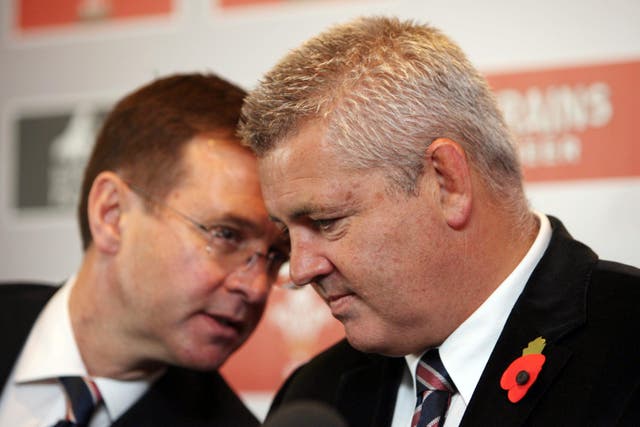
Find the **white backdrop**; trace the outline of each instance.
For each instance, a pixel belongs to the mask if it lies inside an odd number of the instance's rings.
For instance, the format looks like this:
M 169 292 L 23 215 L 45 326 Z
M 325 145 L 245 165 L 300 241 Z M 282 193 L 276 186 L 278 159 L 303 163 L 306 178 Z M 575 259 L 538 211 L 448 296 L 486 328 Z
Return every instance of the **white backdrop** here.
M 20 209 L 16 207 L 17 166 L 16 121 L 22 112 L 47 112 L 84 101 L 104 107 L 128 92 L 156 77 L 178 72 L 213 71 L 249 89 L 287 51 L 328 26 L 362 14 L 390 14 L 432 23 L 454 38 L 479 68 L 487 74 L 640 60 L 640 2 L 636 0 L 539 0 L 535 2 L 519 2 L 507 0 L 404 0 L 388 1 L 340 0 L 282 0 L 278 4 L 220 10 L 214 0 L 174 0 L 176 11 L 170 18 L 76 26 L 24 34 L 14 31 L 13 16 L 16 11 L 13 0 L 0 0 L 0 217 L 0 280 L 28 279 L 62 281 L 76 270 L 81 256 L 80 243 L 73 209 Z M 640 235 L 640 177 L 629 177 L 534 183 L 526 186 L 533 207 L 561 218 L 571 233 L 605 257 L 640 266 L 640 252 L 636 248 Z M 269 397 L 253 400 L 257 413 L 265 413 Z M 636 148 L 629 155 L 640 161 Z M 640 76 L 632 76 L 639 86 Z
M 169 19 L 57 29 L 34 35 L 20 35 L 12 31 L 12 16 L 15 8 L 11 0 L 2 0 L 1 16 L 2 42 L 0 49 L 0 175 L 0 279 L 36 279 L 61 280 L 76 268 L 81 255 L 73 211 L 18 211 L 13 208 L 15 159 L 11 118 L 17 106 L 90 98 L 112 101 L 156 76 L 185 71 L 213 71 L 249 89 L 270 66 L 291 48 L 330 25 L 363 14 L 390 14 L 429 22 L 441 28 L 459 43 L 478 67 L 486 73 L 639 59 L 640 52 L 640 2 L 633 0 L 600 0 L 519 2 L 495 0 L 476 2 L 472 0 L 338 1 L 291 1 L 272 6 L 244 7 L 227 11 L 217 10 L 215 1 L 197 0 L 175 1 L 177 12 Z M 603 256 L 640 265 L 640 252 L 633 248 L 640 235 L 640 181 L 634 179 L 537 184 L 528 187 L 533 206 L 561 217 L 574 235 L 589 244 Z

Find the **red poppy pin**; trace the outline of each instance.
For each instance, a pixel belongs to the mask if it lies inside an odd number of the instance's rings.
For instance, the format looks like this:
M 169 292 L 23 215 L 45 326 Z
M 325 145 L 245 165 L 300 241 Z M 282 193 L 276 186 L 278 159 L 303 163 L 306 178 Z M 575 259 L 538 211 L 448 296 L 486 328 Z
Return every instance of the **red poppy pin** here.
M 530 344 L 523 350 L 522 355 L 512 362 L 503 374 L 500 381 L 500 385 L 504 390 L 508 390 L 508 398 L 512 403 L 516 403 L 523 398 L 531 386 L 535 381 L 545 361 L 545 356 L 541 354 L 547 341 L 541 337 L 539 337 L 528 343 Z

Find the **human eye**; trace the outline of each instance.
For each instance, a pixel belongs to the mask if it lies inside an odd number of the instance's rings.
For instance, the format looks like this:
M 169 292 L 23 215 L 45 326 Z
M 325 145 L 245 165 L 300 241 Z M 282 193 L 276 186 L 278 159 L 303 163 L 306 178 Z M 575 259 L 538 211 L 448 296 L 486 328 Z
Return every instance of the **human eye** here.
M 289 261 L 290 256 L 289 252 L 282 249 L 276 248 L 271 248 L 268 253 L 267 257 L 269 268 L 269 273 L 273 275 L 277 275 L 284 264 Z
M 349 220 L 349 216 L 341 215 L 337 216 L 309 217 L 311 227 L 318 233 L 331 240 L 336 240 L 342 238 L 348 230 Z
M 235 228 L 223 225 L 212 225 L 208 230 L 210 241 L 215 245 L 220 248 L 232 250 L 238 247 L 242 243 L 243 239 L 242 233 Z
M 288 240 L 289 238 L 289 228 L 285 225 L 279 225 L 278 227 L 278 231 L 279 231 L 282 238 Z
M 277 221 L 273 221 L 280 235 L 283 240 L 288 240 L 289 238 L 289 231 L 288 227 L 281 222 Z
M 328 232 L 332 230 L 335 226 L 339 218 L 328 218 L 326 219 L 312 219 L 312 221 L 314 228 L 323 232 Z

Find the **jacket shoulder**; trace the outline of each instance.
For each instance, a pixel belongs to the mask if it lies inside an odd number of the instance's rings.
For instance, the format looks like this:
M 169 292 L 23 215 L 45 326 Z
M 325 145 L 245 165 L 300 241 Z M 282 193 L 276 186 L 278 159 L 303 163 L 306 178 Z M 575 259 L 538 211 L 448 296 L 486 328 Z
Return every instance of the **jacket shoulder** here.
M 619 283 L 625 286 L 633 286 L 637 287 L 640 286 L 640 269 L 633 266 L 611 261 L 603 260 L 599 260 L 596 264 L 593 273 L 593 278 L 597 280 L 608 281 L 614 283 Z
M 308 362 L 300 366 L 291 374 L 280 388 L 273 401 L 270 412 L 272 412 L 283 403 L 295 400 L 309 399 L 323 401 L 329 403 L 334 400 L 336 392 L 339 388 L 343 374 L 382 359 L 382 356 L 363 353 L 351 347 L 347 341 L 343 339 L 314 357 Z
M 52 284 L 38 283 L 25 283 L 14 282 L 10 283 L 0 283 L 0 315 L 0 322 L 4 323 L 13 324 L 17 327 L 23 323 L 30 326 L 33 322 L 40 311 L 58 289 L 58 287 Z M 15 322 L 19 323 L 16 326 Z
M 22 282 L 0 282 L 0 295 L 2 296 L 2 300 L 7 302 L 30 301 L 28 300 L 39 301 L 45 299 L 53 295 L 58 288 L 56 284 L 41 282 L 42 283 Z
M 149 389 L 145 395 L 114 423 L 113 427 L 126 427 L 130 426 L 143 427 L 185 425 L 195 427 L 231 425 L 241 427 L 258 427 L 260 423 L 218 372 L 199 372 L 171 365 L 163 376 Z
M 638 318 L 635 313 L 640 295 L 640 269 L 627 265 L 615 262 L 599 260 L 595 265 L 591 273 L 589 291 L 588 306 L 592 312 L 606 312 L 608 316 L 626 316 Z
M 303 387 L 316 385 L 320 384 L 333 385 L 343 373 L 369 363 L 380 357 L 378 356 L 364 353 L 354 349 L 345 338 L 317 355 L 296 370 L 290 377 L 292 384 L 299 384 Z

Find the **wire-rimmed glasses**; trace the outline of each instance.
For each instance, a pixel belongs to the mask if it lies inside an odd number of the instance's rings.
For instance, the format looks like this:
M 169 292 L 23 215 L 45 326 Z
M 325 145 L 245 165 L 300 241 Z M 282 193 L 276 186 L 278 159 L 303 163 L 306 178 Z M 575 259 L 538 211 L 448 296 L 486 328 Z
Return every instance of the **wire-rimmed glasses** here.
M 205 248 L 207 253 L 215 257 L 231 271 L 249 272 L 264 259 L 264 267 L 269 276 L 275 279 L 282 265 L 288 261 L 288 254 L 277 248 L 271 248 L 266 254 L 255 249 L 254 239 L 247 238 L 244 232 L 231 226 L 219 224 L 205 225 L 188 215 L 172 206 L 160 198 L 154 196 L 140 187 L 128 181 L 124 181 L 131 190 L 139 196 L 155 204 L 172 212 L 186 224 L 196 229 L 206 239 L 207 243 Z

